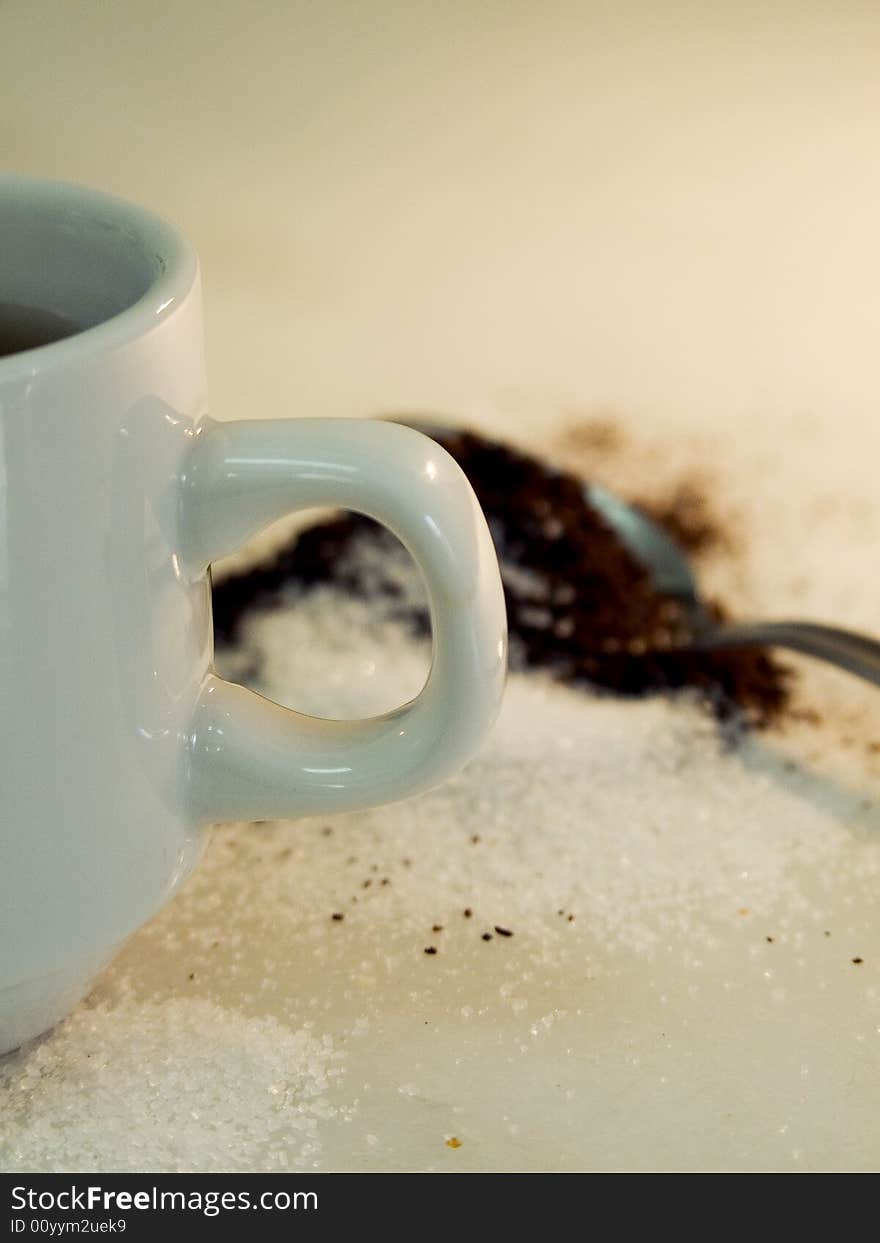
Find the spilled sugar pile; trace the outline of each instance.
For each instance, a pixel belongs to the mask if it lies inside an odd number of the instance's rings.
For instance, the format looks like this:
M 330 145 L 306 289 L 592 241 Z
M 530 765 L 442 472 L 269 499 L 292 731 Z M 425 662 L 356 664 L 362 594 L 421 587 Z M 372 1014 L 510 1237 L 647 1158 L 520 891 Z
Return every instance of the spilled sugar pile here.
M 512 675 L 499 721 L 487 746 L 463 773 L 416 800 L 349 816 L 267 827 L 248 834 L 223 829 L 223 845 L 236 859 L 236 878 L 226 897 L 242 916 L 258 906 L 316 935 L 338 915 L 362 937 L 382 924 L 384 949 L 409 953 L 479 942 L 499 924 L 541 954 L 550 953 L 577 927 L 601 945 L 648 954 L 667 934 L 687 932 L 695 945 L 711 938 L 710 923 L 737 918 L 741 909 L 769 914 L 781 901 L 808 917 L 800 883 L 803 869 L 827 873 L 850 839 L 846 829 L 809 801 L 809 779 L 762 743 L 732 751 L 698 700 L 589 698 L 542 675 Z M 350 714 L 382 711 L 416 694 L 426 674 L 429 645 L 411 638 L 403 625 L 377 617 L 375 604 L 323 585 L 304 594 L 297 607 L 255 615 L 244 628 L 245 644 L 260 661 L 262 690 L 306 710 Z M 229 865 L 220 847 L 195 882 L 207 902 Z
M 200 1170 L 296 1169 L 311 1167 L 320 1149 L 318 1127 L 333 1111 L 325 1099 L 329 1083 L 339 1072 L 339 1057 L 328 1038 L 319 1040 L 305 1030 L 290 1032 L 272 1018 L 243 1019 L 210 1002 L 197 1000 L 156 1003 L 123 1002 L 112 1008 L 83 1006 L 44 1041 L 0 1060 L 0 1095 L 3 1105 L 0 1133 L 0 1168 L 7 1170 L 165 1170 L 173 1173 Z

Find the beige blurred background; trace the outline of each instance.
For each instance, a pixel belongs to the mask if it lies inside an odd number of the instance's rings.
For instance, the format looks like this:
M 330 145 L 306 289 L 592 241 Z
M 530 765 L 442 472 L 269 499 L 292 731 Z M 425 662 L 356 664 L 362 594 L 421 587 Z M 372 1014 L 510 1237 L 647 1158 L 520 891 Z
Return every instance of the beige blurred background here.
M 609 406 L 639 420 L 765 419 L 806 411 L 864 415 L 877 402 L 876 330 L 880 317 L 880 249 L 877 245 L 880 9 L 870 3 L 521 3 L 258 2 L 187 0 L 118 3 L 6 0 L 0 4 L 0 157 L 6 168 L 92 183 L 141 201 L 180 223 L 201 251 L 205 277 L 211 386 L 215 415 L 350 414 L 412 406 L 451 409 L 500 427 L 551 421 L 572 410 Z

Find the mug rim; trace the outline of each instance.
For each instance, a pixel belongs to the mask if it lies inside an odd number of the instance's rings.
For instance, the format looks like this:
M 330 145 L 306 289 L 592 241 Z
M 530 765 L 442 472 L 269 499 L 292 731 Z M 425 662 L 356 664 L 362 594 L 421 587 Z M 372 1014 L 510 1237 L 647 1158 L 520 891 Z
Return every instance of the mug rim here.
M 171 223 L 153 212 L 115 195 L 80 184 L 18 174 L 0 173 L 0 203 L 38 201 L 43 205 L 85 213 L 97 208 L 102 218 L 123 230 L 159 268 L 158 273 L 139 297 L 125 308 L 94 325 L 85 327 L 69 336 L 0 358 L 0 382 L 41 371 L 108 351 L 139 339 L 171 317 L 185 301 L 198 279 L 199 265 L 195 249 Z

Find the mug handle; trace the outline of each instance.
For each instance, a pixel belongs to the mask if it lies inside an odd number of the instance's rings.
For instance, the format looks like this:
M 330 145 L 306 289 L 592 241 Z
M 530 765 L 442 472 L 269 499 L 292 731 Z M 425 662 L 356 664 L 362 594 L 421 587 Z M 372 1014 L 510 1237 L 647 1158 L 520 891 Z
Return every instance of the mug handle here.
M 483 513 L 463 472 L 445 450 L 420 432 L 396 424 L 355 419 L 242 420 L 221 423 L 206 418 L 195 427 L 181 480 L 181 569 L 193 577 L 202 576 L 212 561 L 236 548 L 268 523 L 293 510 L 332 506 L 360 512 L 386 525 L 410 551 L 426 582 L 433 632 L 433 660 L 425 686 L 413 701 L 385 714 L 365 720 L 327 720 L 310 717 L 278 705 L 252 691 L 209 673 L 199 695 L 189 740 L 189 787 L 192 812 L 200 822 L 283 818 L 364 808 L 406 797 L 440 782 L 473 755 L 498 713 L 506 670 L 506 617 L 498 563 Z

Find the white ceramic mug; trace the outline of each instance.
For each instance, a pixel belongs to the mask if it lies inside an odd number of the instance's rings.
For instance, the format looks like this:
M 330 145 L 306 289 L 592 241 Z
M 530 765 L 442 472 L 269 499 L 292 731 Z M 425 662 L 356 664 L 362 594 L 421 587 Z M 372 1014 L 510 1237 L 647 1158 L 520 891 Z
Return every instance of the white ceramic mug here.
M 217 423 L 207 418 L 198 263 L 191 246 L 168 224 L 135 206 L 79 186 L 0 176 L 0 302 L 59 314 L 79 329 L 63 340 L 0 357 L 0 1054 L 45 1030 L 73 1006 L 120 943 L 165 903 L 193 867 L 208 822 L 342 812 L 408 796 L 442 780 L 471 756 L 497 714 L 506 666 L 505 616 L 497 562 L 482 513 L 459 467 L 434 441 L 401 426 L 358 420 L 295 419 Z M 427 582 L 433 626 L 433 663 L 426 685 L 413 703 L 363 722 L 318 720 L 290 711 L 213 674 L 209 564 L 285 512 L 310 506 L 344 506 L 387 524 L 411 551 Z

